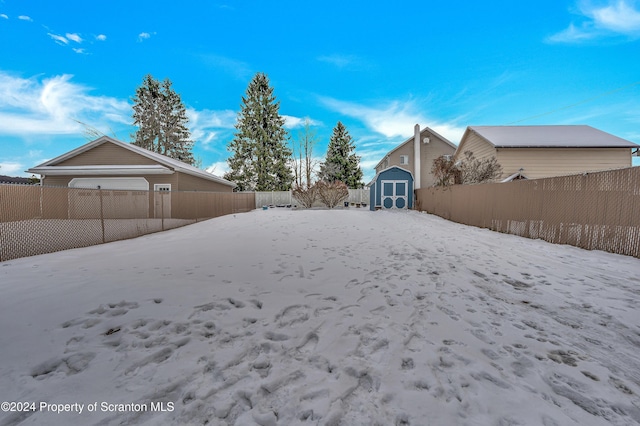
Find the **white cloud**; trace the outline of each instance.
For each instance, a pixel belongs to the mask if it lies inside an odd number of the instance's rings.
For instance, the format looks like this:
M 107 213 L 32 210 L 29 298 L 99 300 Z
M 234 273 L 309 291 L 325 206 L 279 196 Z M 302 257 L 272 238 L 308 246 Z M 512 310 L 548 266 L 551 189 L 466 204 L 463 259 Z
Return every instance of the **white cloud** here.
M 213 163 L 205 169 L 208 172 L 218 176 L 223 176 L 226 172 L 230 171 L 229 164 L 225 161 L 219 161 Z
M 50 33 L 47 34 L 57 43 L 61 45 L 68 45 L 69 42 L 68 39 L 63 36 L 58 35 Z
M 86 54 L 86 53 L 85 49 L 81 48 L 72 48 L 73 51 L 79 54 Z
M 68 40 L 71 40 L 77 43 L 80 43 L 84 40 L 76 33 L 68 33 L 67 32 L 66 37 Z
M 216 141 L 221 131 L 227 133 L 229 129 L 234 129 L 237 115 L 236 112 L 229 110 L 216 111 L 206 110 L 196 110 L 192 108 L 187 108 L 187 114 L 192 140 L 199 142 L 206 148 L 210 143 Z
M 385 105 L 378 107 L 365 106 L 354 103 L 342 101 L 322 96 L 321 102 L 329 108 L 348 116 L 359 119 L 370 129 L 388 138 L 401 136 L 408 137 L 412 134 L 415 124 L 420 124 L 422 128 L 426 125 L 448 139 L 455 142 L 462 136 L 464 129 L 453 124 L 436 122 L 415 111 L 416 107 L 411 101 L 393 101 Z
M 18 175 L 22 174 L 25 168 L 27 168 L 24 164 L 16 162 L 0 162 L 0 175 L 7 175 L 11 176 Z
M 33 19 L 30 17 L 25 15 L 21 15 L 17 17 L 19 18 L 17 19 L 30 22 L 33 22 Z
M 583 20 L 578 26 L 571 22 L 568 28 L 560 32 L 549 37 L 547 41 L 563 43 L 577 42 L 615 35 L 621 35 L 629 37 L 633 39 L 640 37 L 640 10 L 636 5 L 635 0 L 609 0 L 606 6 L 596 6 L 589 2 L 583 0 L 578 5 L 579 14 L 582 16 Z
M 72 75 L 62 75 L 40 80 L 33 78 L 27 79 L 16 77 L 0 71 L 0 134 L 20 136 L 62 134 L 81 134 L 84 128 L 75 119 L 94 126 L 108 126 L 112 123 L 130 123 L 131 107 L 127 101 L 108 97 L 90 95 L 90 88 L 71 82 Z
M 8 19 L 8 16 L 5 14 L 0 14 L 0 18 Z
M 302 127 L 304 126 L 307 120 L 311 126 L 316 126 L 321 125 L 321 123 L 308 117 L 302 118 L 286 115 L 281 115 L 285 120 L 284 128 L 291 129 Z
M 155 32 L 153 33 L 143 32 L 138 35 L 138 42 L 142 42 L 143 41 L 151 38 L 151 36 L 156 34 Z
M 102 41 L 105 41 L 107 38 L 107 36 L 103 34 L 102 34 L 95 36 L 96 40 Z

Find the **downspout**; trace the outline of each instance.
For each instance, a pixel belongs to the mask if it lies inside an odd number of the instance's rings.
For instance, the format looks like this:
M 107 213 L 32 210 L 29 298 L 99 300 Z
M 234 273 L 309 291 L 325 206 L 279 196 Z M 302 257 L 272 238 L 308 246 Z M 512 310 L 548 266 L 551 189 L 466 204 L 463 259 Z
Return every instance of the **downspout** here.
M 420 143 L 421 145 L 420 134 L 420 127 L 417 123 L 414 128 L 414 190 L 420 189 L 421 175 L 420 148 L 421 150 Z

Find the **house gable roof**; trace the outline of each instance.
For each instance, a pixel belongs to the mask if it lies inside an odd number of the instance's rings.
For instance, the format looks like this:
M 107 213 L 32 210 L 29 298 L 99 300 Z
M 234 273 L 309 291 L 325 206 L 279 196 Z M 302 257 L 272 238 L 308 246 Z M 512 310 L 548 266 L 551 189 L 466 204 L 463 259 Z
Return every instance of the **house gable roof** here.
M 423 133 L 427 133 L 433 135 L 437 137 L 455 150 L 457 147 L 447 139 L 428 127 L 423 128 L 420 133 L 421 138 L 424 137 Z M 412 136 L 385 154 L 381 160 L 376 165 L 373 169 L 377 169 L 384 160 L 386 158 L 390 156 L 394 152 L 409 143 L 413 143 L 414 139 L 414 136 Z
M 78 172 L 85 174 L 167 174 L 177 171 L 232 187 L 236 187 L 234 183 L 175 159 L 148 150 L 129 143 L 122 142 L 107 136 L 103 136 L 95 140 L 30 169 L 26 172 L 41 174 L 69 174 Z M 152 160 L 159 164 L 155 166 L 143 165 L 137 166 L 114 165 L 92 166 L 56 166 L 56 165 L 105 143 L 110 143 Z
M 458 150 L 460 150 L 469 133 L 473 132 L 496 148 L 638 148 L 639 145 L 587 125 L 542 125 L 540 126 L 469 126 L 465 131 Z

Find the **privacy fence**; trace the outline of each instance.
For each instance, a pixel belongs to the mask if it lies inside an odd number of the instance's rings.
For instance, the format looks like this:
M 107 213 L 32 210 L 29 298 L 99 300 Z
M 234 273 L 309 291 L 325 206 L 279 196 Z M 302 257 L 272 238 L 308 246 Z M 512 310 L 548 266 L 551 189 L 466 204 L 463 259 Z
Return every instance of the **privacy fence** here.
M 274 205 L 274 206 L 281 205 L 295 205 L 300 204 L 293 196 L 291 191 L 272 191 L 270 192 L 255 192 L 256 206 L 258 207 Z M 358 206 L 368 205 L 370 196 L 368 189 L 349 189 L 349 196 L 345 201 Z M 315 205 L 319 207 L 323 205 L 319 200 Z
M 166 230 L 223 215 L 249 211 L 256 208 L 254 194 L 202 192 L 106 190 L 16 185 L 0 185 L 0 261 L 131 238 L 154 232 Z
M 624 169 L 570 176 L 531 180 L 524 180 L 507 183 L 471 185 L 457 185 L 446 188 L 423 188 L 416 191 L 416 208 L 456 222 L 535 239 L 542 239 L 552 243 L 567 244 L 591 250 L 601 250 L 640 258 L 640 167 Z

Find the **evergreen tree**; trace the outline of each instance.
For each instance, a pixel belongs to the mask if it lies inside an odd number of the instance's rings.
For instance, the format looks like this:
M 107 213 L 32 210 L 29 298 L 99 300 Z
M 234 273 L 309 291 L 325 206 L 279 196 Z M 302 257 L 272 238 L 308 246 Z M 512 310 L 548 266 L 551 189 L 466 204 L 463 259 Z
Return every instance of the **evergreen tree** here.
M 356 156 L 354 143 L 345 126 L 339 121 L 333 130 L 327 150 L 326 160 L 320 166 L 320 178 L 329 182 L 339 181 L 343 182 L 350 188 L 354 189 L 363 187 L 364 185 L 362 181 L 363 173 L 359 165 L 360 157 Z
M 235 137 L 229 144 L 228 148 L 233 154 L 227 161 L 231 170 L 225 174 L 225 178 L 236 183 L 238 191 L 281 191 L 290 189 L 293 179 L 289 163 L 292 154 L 287 144 L 288 135 L 284 127 L 284 118 L 279 115 L 279 102 L 277 102 L 267 76 L 263 73 L 257 73 L 249 84 L 245 95 L 242 99 L 241 110 L 238 115 Z
M 171 81 L 167 78 L 161 83 L 149 74 L 144 78 L 141 86 L 136 89 L 136 94 L 133 100 L 134 104 L 133 123 L 138 129 L 133 136 L 133 144 L 149 150 L 184 162 L 192 165 L 196 162 L 192 153 L 193 143 L 190 139 L 190 133 L 187 127 L 188 120 L 185 107 L 179 95 L 173 90 Z

